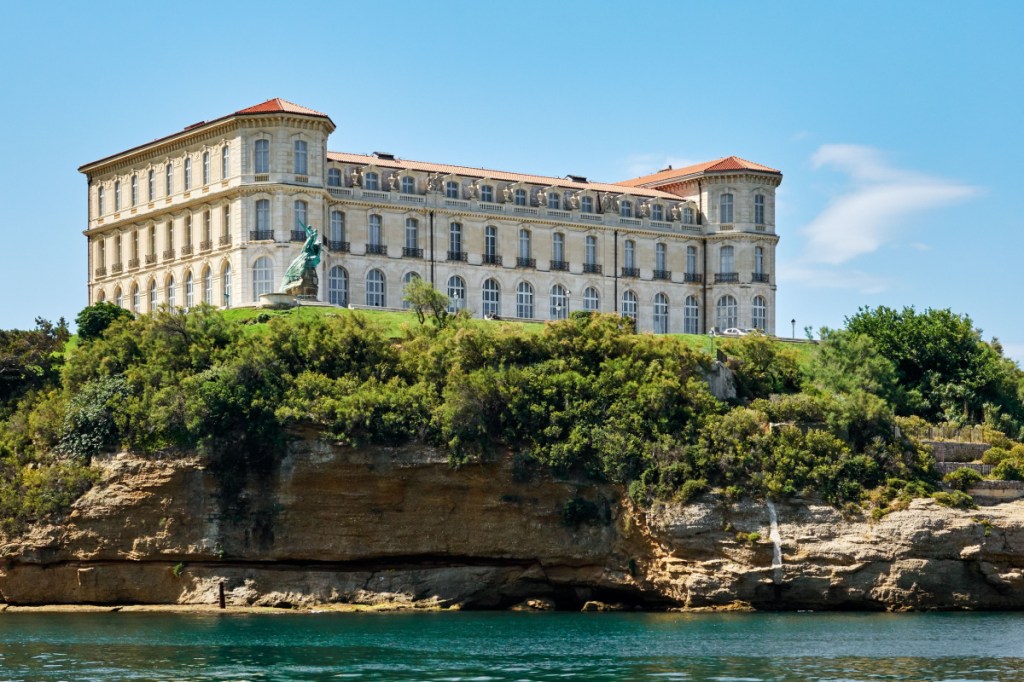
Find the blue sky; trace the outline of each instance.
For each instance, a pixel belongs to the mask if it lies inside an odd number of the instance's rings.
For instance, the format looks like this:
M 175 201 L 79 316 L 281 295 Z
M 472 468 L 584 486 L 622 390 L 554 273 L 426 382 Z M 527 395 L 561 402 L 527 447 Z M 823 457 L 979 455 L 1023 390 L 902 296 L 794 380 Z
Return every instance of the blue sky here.
M 734 154 L 781 170 L 785 176 L 778 195 L 777 332 L 840 325 L 861 306 L 936 307 L 970 315 L 987 339 L 998 336 L 1009 356 L 1024 361 L 1024 316 L 1011 305 L 1019 296 L 1024 144 L 1024 2 L 899 2 L 411 2 L 369 3 L 25 3 L 0 9 L 1 129 L 7 131 L 0 177 L 3 240 L 0 328 L 31 326 L 35 316 L 72 318 L 86 304 L 86 184 L 78 165 L 276 96 L 328 113 L 337 125 L 329 148 L 353 152 L 388 151 L 404 158 L 562 176 L 571 173 L 612 182 L 662 168 Z

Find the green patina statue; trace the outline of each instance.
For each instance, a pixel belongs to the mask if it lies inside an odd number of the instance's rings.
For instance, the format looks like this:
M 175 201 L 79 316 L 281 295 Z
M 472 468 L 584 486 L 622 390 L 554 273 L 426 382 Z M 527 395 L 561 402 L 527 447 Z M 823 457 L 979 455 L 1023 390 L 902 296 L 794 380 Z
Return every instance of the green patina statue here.
M 305 297 L 316 298 L 318 290 L 318 277 L 316 273 L 316 266 L 320 263 L 321 255 L 321 246 L 318 231 L 310 227 L 300 223 L 307 235 L 301 252 L 289 266 L 283 277 L 279 291 Z

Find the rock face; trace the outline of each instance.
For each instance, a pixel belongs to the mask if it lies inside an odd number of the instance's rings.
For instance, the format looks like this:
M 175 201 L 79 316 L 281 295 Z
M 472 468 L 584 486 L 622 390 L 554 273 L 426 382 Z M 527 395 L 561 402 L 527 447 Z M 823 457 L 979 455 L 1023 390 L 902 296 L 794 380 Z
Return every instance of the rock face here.
M 532 602 L 577 610 L 587 602 L 654 608 L 748 607 L 780 609 L 1024 608 L 1024 501 L 961 513 L 921 500 L 876 522 L 844 518 L 830 507 L 804 502 L 776 503 L 782 565 L 774 567 L 768 508 L 763 502 L 727 503 L 710 495 L 687 505 L 660 505 L 648 511 L 635 510 L 616 487 L 575 479 L 557 479 L 519 467 L 512 457 L 452 470 L 443 456 L 424 448 L 351 450 L 308 437 L 295 441 L 273 473 L 244 483 L 239 494 L 229 494 L 198 459 L 153 460 L 122 453 L 103 462 L 103 480 L 77 503 L 64 525 L 38 527 L 0 547 L 0 598 L 10 604 L 215 604 L 222 585 L 230 605 L 301 606 L 336 603 L 503 608 Z M 570 527 L 565 508 L 589 510 Z

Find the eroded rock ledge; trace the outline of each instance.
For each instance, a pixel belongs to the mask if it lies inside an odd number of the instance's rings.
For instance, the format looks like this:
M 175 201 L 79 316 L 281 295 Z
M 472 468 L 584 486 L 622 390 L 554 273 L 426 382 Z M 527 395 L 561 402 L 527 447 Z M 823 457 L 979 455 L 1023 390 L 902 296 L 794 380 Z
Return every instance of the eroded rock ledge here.
M 103 480 L 77 503 L 65 525 L 37 527 L 0 547 L 0 596 L 7 604 L 215 604 L 222 584 L 228 604 L 242 606 L 312 606 L 322 604 L 357 604 L 420 607 L 506 608 L 533 600 L 560 608 L 580 608 L 589 601 L 653 608 L 875 609 L 1024 609 L 1024 501 L 962 512 L 921 500 L 876 522 L 861 518 L 843 518 L 836 509 L 802 500 L 776 504 L 783 565 L 773 569 L 768 510 L 764 502 L 727 503 L 710 495 L 685 506 L 663 504 L 646 511 L 634 509 L 615 486 L 522 472 L 510 457 L 452 470 L 443 456 L 427 448 L 351 450 L 308 437 L 295 441 L 274 473 L 248 483 L 241 496 L 227 502 L 216 478 L 195 459 L 153 460 L 122 453 L 103 462 Z M 566 525 L 562 508 L 576 496 L 592 503 L 594 518 L 573 528 Z

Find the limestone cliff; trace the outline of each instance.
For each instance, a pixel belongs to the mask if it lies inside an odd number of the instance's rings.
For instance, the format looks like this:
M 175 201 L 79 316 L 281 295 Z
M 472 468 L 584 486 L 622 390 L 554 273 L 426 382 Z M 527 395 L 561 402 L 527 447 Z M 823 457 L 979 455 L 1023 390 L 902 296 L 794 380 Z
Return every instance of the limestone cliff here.
M 64 525 L 40 526 L 0 547 L 0 596 L 9 604 L 214 604 L 222 584 L 230 604 L 285 606 L 334 603 L 506 607 L 534 597 L 550 599 L 560 607 L 577 608 L 589 599 L 651 607 L 860 608 L 1024 608 L 1024 501 L 960 513 L 923 500 L 878 521 L 844 518 L 830 507 L 797 501 L 776 505 L 782 564 L 773 566 L 769 511 L 763 502 L 727 503 L 710 495 L 687 505 L 660 505 L 649 511 L 635 510 L 616 487 L 522 470 L 510 456 L 453 470 L 442 455 L 424 448 L 352 450 L 309 437 L 297 439 L 272 473 L 249 482 L 229 501 L 222 483 L 195 458 L 146 459 L 123 453 L 102 462 L 103 480 L 77 503 Z M 590 516 L 574 527 L 567 525 L 563 509 L 574 497 L 584 501 Z

